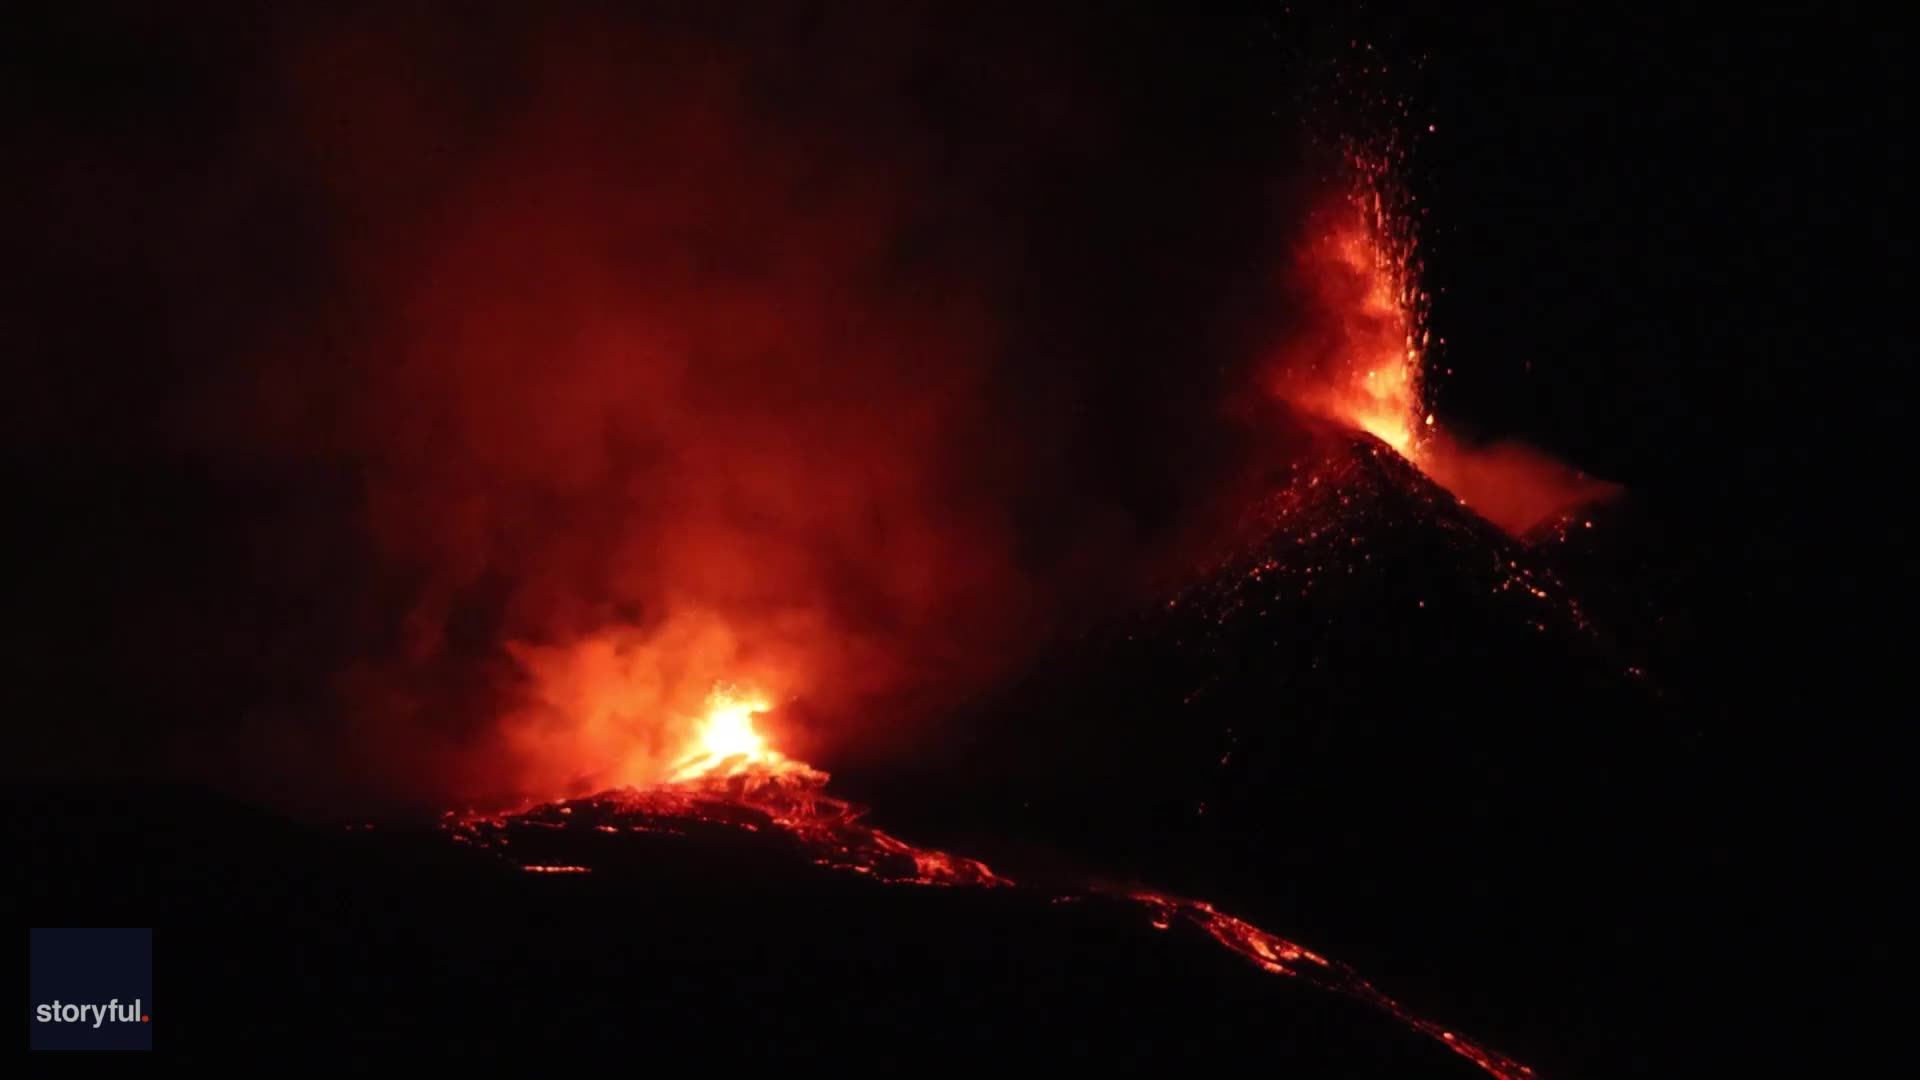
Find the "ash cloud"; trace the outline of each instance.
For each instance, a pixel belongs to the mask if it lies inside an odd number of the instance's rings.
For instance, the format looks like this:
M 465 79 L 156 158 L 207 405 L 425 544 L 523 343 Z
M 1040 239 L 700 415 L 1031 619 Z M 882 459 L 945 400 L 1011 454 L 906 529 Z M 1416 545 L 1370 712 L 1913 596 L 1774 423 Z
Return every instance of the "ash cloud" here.
M 827 757 L 912 751 L 912 717 L 1014 665 L 1035 644 L 1179 562 L 1207 530 L 1254 438 L 1225 407 L 1242 384 L 1247 327 L 1274 315 L 1258 288 L 1288 204 L 1286 140 L 1273 138 L 1254 71 L 1210 73 L 1146 22 L 1082 31 L 918 11 L 883 16 L 832 8 L 773 10 L 726 25 L 677 8 L 527 17 L 481 12 L 457 24 L 371 11 L 215 31 L 149 17 L 143 55 L 174 98 L 98 102 L 99 122 L 31 182 L 75 219 L 48 251 L 105 306 L 133 313 L 85 348 L 86 366 L 45 376 L 25 440 L 109 471 L 132 462 L 177 487 L 174 546 L 139 551 L 108 600 L 123 610 L 104 647 L 130 657 L 144 698 L 184 703 L 143 745 L 188 770 L 318 803 L 436 800 L 589 781 L 663 749 L 632 733 L 633 715 L 682 711 L 715 678 L 759 678 L 800 701 L 788 742 Z M 114 378 L 141 391 L 106 402 L 94 390 Z M 157 367 L 128 363 L 140 337 Z
M 1623 485 L 1591 476 L 1527 444 L 1509 439 L 1476 446 L 1446 434 L 1430 439 L 1421 462 L 1430 475 L 1474 511 L 1517 538 L 1525 539 L 1543 527 L 1569 518 L 1580 510 L 1615 502 L 1626 495 Z

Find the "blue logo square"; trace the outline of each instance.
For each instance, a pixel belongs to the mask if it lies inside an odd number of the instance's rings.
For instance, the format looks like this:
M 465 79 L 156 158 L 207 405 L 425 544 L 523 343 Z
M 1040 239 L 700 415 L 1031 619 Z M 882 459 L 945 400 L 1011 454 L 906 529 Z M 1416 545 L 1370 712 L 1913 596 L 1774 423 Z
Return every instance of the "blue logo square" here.
M 152 928 L 34 928 L 30 930 L 30 1049 L 35 1050 L 152 1050 Z

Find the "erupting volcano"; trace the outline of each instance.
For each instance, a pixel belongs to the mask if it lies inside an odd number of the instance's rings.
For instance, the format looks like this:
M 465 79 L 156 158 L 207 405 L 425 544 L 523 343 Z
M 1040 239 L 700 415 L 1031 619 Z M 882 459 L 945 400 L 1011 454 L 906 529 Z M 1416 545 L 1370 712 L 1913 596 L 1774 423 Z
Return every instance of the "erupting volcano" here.
M 1619 486 L 1592 477 L 1519 443 L 1474 446 L 1449 436 L 1429 402 L 1428 353 L 1435 342 L 1429 325 L 1432 296 L 1424 287 L 1412 200 L 1397 178 L 1405 154 L 1391 140 L 1383 150 L 1351 141 L 1345 155 L 1352 185 L 1315 214 L 1292 267 L 1294 288 L 1313 299 L 1315 332 L 1291 339 L 1275 361 L 1274 392 L 1292 405 L 1376 437 L 1485 518 L 1518 538 L 1569 518 L 1581 508 L 1617 497 Z
M 1499 567 L 1492 593 L 1520 595 L 1544 612 L 1521 614 L 1518 624 L 1545 632 L 1549 619 L 1577 631 L 1588 629 L 1584 614 L 1546 567 L 1522 567 L 1517 545 L 1537 526 L 1605 493 L 1603 485 L 1505 469 L 1444 436 L 1426 402 L 1427 307 L 1413 235 L 1383 156 L 1350 155 L 1357 185 L 1315 217 L 1293 268 L 1293 288 L 1310 297 L 1316 334 L 1297 335 L 1272 364 L 1269 388 L 1310 431 L 1322 420 L 1347 433 L 1312 437 L 1313 451 L 1250 514 L 1253 548 L 1233 550 L 1201 584 L 1165 606 L 1176 620 L 1194 611 L 1201 624 L 1184 640 L 1206 640 L 1256 604 L 1262 617 L 1294 586 L 1306 597 L 1319 577 L 1372 571 L 1368 547 L 1400 529 L 1441 538 L 1452 551 Z M 1032 891 L 1055 903 L 1128 904 L 1154 928 L 1194 927 L 1266 972 L 1295 978 L 1379 1010 L 1503 1080 L 1528 1077 L 1533 1070 L 1410 1011 L 1351 969 L 1202 902 L 1142 889 L 1024 887 L 975 859 L 917 846 L 868 824 L 867 810 L 828 793 L 829 775 L 783 752 L 763 725 L 780 711 L 774 698 L 745 686 L 716 682 L 689 723 L 662 720 L 673 699 L 658 671 L 681 670 L 684 661 L 645 641 L 629 649 L 599 639 L 528 655 L 545 700 L 560 707 L 559 724 L 578 729 L 567 741 L 538 743 L 547 754 L 614 755 L 622 783 L 594 795 L 525 804 L 513 812 L 449 814 L 442 827 L 457 843 L 506 857 L 526 872 L 591 875 L 630 838 L 747 838 L 759 858 L 795 860 L 892 884 Z M 578 775 L 610 775 L 603 761 L 578 761 Z M 710 668 L 713 649 L 694 653 Z
M 1293 341 L 1280 359 L 1276 392 L 1303 408 L 1328 416 L 1378 438 L 1411 461 L 1422 460 L 1435 417 L 1424 409 L 1424 364 L 1431 333 L 1426 325 L 1429 298 L 1420 285 L 1417 241 L 1392 182 L 1394 174 L 1380 155 L 1348 150 L 1348 165 L 1354 185 L 1314 216 L 1294 266 L 1303 290 L 1318 300 L 1321 333 Z
M 636 833 L 684 838 L 738 831 L 764 838 L 773 857 L 783 854 L 887 883 L 978 888 L 1016 887 L 1016 883 L 974 859 L 913 845 L 865 823 L 865 811 L 826 793 L 827 775 L 778 752 L 755 727 L 754 717 L 768 711 L 764 701 L 732 688 L 715 688 L 691 749 L 666 782 L 534 807 L 506 815 L 450 814 L 443 827 L 456 842 L 503 855 L 530 873 L 587 873 L 623 835 Z M 1220 911 L 1206 902 L 1147 892 L 1124 894 L 1093 889 L 1051 897 L 1053 902 L 1133 903 L 1155 929 L 1168 930 L 1177 922 L 1197 928 L 1267 972 L 1299 979 L 1383 1011 L 1503 1080 L 1521 1080 L 1533 1070 L 1433 1022 L 1417 1017 L 1350 969 Z
M 769 746 L 765 737 L 755 729 L 754 717 L 770 710 L 766 701 L 731 690 L 717 688 L 708 699 L 708 710 L 697 734 L 697 747 L 675 766 L 672 779 L 679 782 L 705 777 L 731 777 L 753 768 L 777 774 L 803 769 Z
M 49 596 L 92 588 L 131 615 L 51 621 L 60 652 L 34 717 L 70 708 L 104 630 L 132 668 L 100 714 L 165 716 L 122 740 L 59 721 L 35 729 L 50 775 L 158 776 L 223 791 L 294 821 L 161 791 L 154 816 L 113 792 L 86 811 L 35 811 L 54 912 L 120 887 L 182 924 L 209 910 L 266 913 L 283 925 L 201 971 L 230 992 L 264 951 L 358 1049 L 442 1023 L 476 1045 L 605 1046 L 634 1061 L 665 1039 L 777 1061 L 863 1050 L 920 1065 L 943 1039 L 1004 1059 L 1016 1032 L 1086 1058 L 1274 1052 L 1392 1075 L 1527 1078 L 1540 1069 L 1594 1054 L 1579 974 L 1654 873 L 1632 838 L 1668 834 L 1653 787 L 1692 781 L 1652 663 L 1612 616 L 1633 585 L 1581 576 L 1575 541 L 1608 539 L 1617 487 L 1515 440 L 1565 428 L 1509 367 L 1552 364 L 1448 307 L 1488 269 L 1443 262 L 1479 240 L 1425 236 L 1408 141 L 1301 137 L 1282 110 L 1322 133 L 1409 108 L 1366 36 L 1284 21 L 1162 28 L 1153 16 L 816 8 L 746 16 L 641 4 L 486 14 L 455 26 L 385 10 L 263 18 L 217 48 L 191 27 L 172 38 L 175 91 L 99 105 L 25 184 L 84 210 L 51 221 L 45 280 L 80 286 L 48 337 L 100 332 L 71 352 L 153 361 L 139 379 L 74 377 L 57 349 L 17 410 L 49 436 L 24 469 L 86 543 L 49 543 Z M 1557 450 L 1622 478 L 1645 475 L 1596 441 L 1601 422 Z M 104 386 L 111 402 L 54 425 L 54 391 Z M 105 434 L 91 465 L 54 468 L 73 443 Z M 1352 93 L 1326 106 L 1317 83 L 1338 68 Z M 475 1023 L 464 985 L 511 1018 Z M 1546 880 L 1570 880 L 1578 903 L 1536 898 Z M 245 1030 L 271 1042 L 292 1021 L 264 1016 Z

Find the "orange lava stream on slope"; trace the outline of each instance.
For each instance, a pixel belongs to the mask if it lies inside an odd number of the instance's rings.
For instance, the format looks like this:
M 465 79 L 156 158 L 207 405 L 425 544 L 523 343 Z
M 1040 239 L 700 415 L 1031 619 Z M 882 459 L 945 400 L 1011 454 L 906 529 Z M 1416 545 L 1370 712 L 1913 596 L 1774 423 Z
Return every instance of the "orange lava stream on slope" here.
M 558 832 L 592 839 L 596 834 L 651 833 L 686 837 L 698 832 L 729 831 L 784 837 L 815 865 L 891 883 L 946 887 L 1008 888 L 1016 884 L 978 860 L 913 845 L 863 822 L 864 810 L 825 793 L 829 775 L 777 752 L 754 726 L 753 717 L 769 709 L 761 697 L 716 689 L 692 745 L 668 781 L 651 786 L 611 790 L 592 797 L 542 805 L 513 814 L 448 816 L 441 826 L 458 842 L 505 855 L 515 841 Z M 1201 902 L 1141 891 L 1118 897 L 1144 907 L 1152 926 L 1163 931 L 1184 920 L 1269 973 L 1298 978 L 1378 1009 L 1434 1039 L 1499 1080 L 1531 1080 L 1533 1070 L 1411 1013 L 1348 968 Z M 519 862 L 520 870 L 541 874 L 591 873 L 591 865 Z
M 1383 994 L 1353 970 L 1214 908 L 1204 901 L 1183 900 L 1152 893 L 1136 893 L 1130 898 L 1146 906 L 1153 915 L 1153 925 L 1159 929 L 1170 929 L 1175 920 L 1183 920 L 1209 933 L 1216 941 L 1271 973 L 1304 979 L 1324 989 L 1353 998 L 1388 1013 L 1413 1028 L 1438 1040 L 1500 1080 L 1524 1080 L 1533 1076 L 1533 1069 L 1462 1037 L 1440 1025 L 1411 1014 L 1397 1002 Z

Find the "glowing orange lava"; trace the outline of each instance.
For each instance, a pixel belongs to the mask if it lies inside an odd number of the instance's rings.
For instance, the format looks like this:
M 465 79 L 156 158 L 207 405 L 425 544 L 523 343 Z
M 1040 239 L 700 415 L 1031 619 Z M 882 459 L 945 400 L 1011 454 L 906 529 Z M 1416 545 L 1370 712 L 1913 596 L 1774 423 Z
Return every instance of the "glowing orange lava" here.
M 1408 1026 L 1436 1040 L 1452 1052 L 1468 1059 L 1497 1080 L 1530 1080 L 1534 1074 L 1532 1068 L 1414 1014 L 1351 969 L 1221 911 L 1203 901 L 1188 900 L 1152 893 L 1135 893 L 1130 898 L 1149 910 L 1154 928 L 1169 930 L 1178 919 L 1207 932 L 1214 940 L 1270 973 L 1303 979 L 1329 991 L 1355 999 L 1394 1016 Z
M 1333 267 L 1346 304 L 1342 316 L 1343 348 L 1320 373 L 1322 382 L 1297 394 L 1301 403 L 1347 422 L 1381 439 L 1410 460 L 1418 460 L 1422 427 L 1432 424 L 1431 414 L 1422 422 L 1422 368 L 1426 331 L 1419 326 L 1417 292 L 1401 254 L 1386 241 L 1378 217 L 1359 210 L 1321 236 L 1319 255 Z
M 1436 418 L 1425 409 L 1423 375 L 1430 332 L 1425 325 L 1428 296 L 1420 289 L 1416 239 L 1400 206 L 1385 158 L 1352 151 L 1347 162 L 1356 184 L 1313 217 L 1307 239 L 1296 255 L 1296 286 L 1312 299 L 1311 332 L 1295 336 L 1278 360 L 1275 393 L 1299 407 L 1370 433 L 1418 464 Z
M 771 707 L 764 699 L 725 688 L 716 688 L 707 701 L 708 710 L 695 736 L 694 749 L 676 763 L 669 779 L 677 783 L 708 777 L 736 776 L 755 768 L 777 772 L 805 770 L 803 766 L 771 748 L 765 736 L 757 731 L 753 717 L 769 712 Z
M 1349 150 L 1348 167 L 1356 180 L 1352 190 L 1323 210 L 1298 255 L 1298 284 L 1312 299 L 1314 332 L 1300 335 L 1277 360 L 1274 392 L 1294 406 L 1376 436 L 1476 513 L 1519 539 L 1588 505 L 1618 497 L 1619 486 L 1589 476 L 1531 448 L 1510 441 L 1474 446 L 1440 429 L 1428 400 L 1429 295 L 1419 284 L 1423 270 L 1408 197 L 1393 179 L 1399 155 Z
M 799 846 L 816 865 L 863 874 L 880 881 L 929 885 L 1005 886 L 1013 884 L 976 860 L 910 844 L 864 823 L 864 809 L 825 793 L 829 775 L 775 749 L 755 721 L 773 709 L 766 696 L 722 682 L 707 695 L 704 714 L 687 737 L 684 750 L 663 778 L 611 789 L 592 797 L 538 805 L 508 815 L 450 815 L 446 825 L 455 841 L 497 850 L 526 830 L 590 829 L 604 834 L 639 833 L 686 836 L 691 827 L 717 827 L 786 838 Z M 574 864 L 519 863 L 521 869 L 536 873 L 591 873 L 591 868 Z
M 1016 883 L 977 860 L 909 843 L 864 822 L 865 810 L 825 793 L 828 775 L 777 751 L 756 727 L 753 718 L 771 711 L 765 697 L 720 685 L 707 696 L 707 712 L 690 739 L 690 748 L 664 783 L 610 790 L 588 798 L 534 806 L 513 814 L 448 814 L 442 824 L 454 841 L 506 856 L 522 870 L 539 875 L 591 874 L 591 864 L 536 861 L 539 848 L 555 838 L 594 837 L 604 845 L 633 834 L 688 838 L 713 830 L 739 831 L 794 847 L 818 867 L 858 874 L 879 882 L 947 887 L 1012 888 Z M 1098 890 L 1052 897 L 1054 903 L 1073 902 L 1099 895 L 1140 907 L 1154 929 L 1171 930 L 1177 922 L 1192 926 L 1269 973 L 1300 979 L 1375 1007 L 1471 1061 L 1497 1080 L 1532 1080 L 1532 1069 L 1408 1011 L 1347 967 L 1198 901 L 1147 892 L 1114 895 Z

